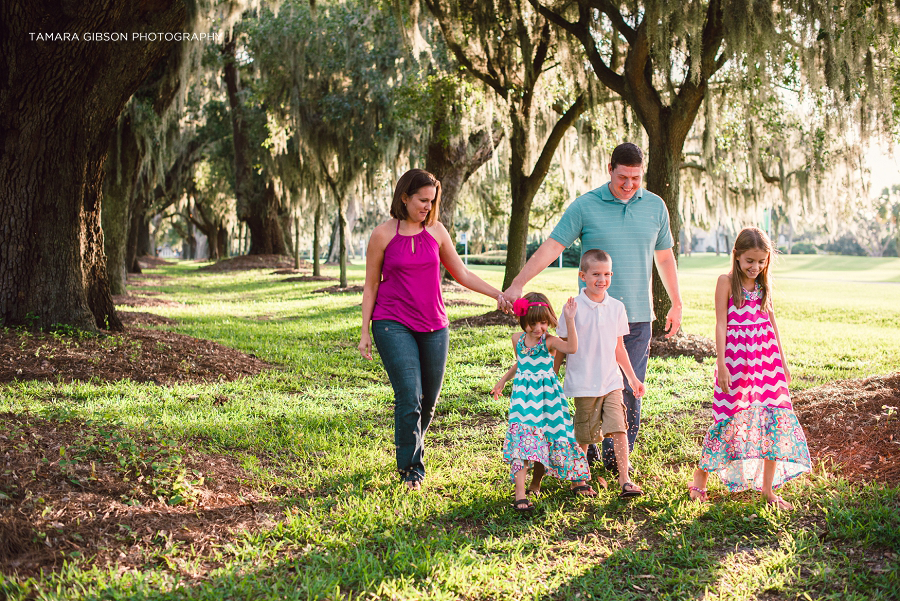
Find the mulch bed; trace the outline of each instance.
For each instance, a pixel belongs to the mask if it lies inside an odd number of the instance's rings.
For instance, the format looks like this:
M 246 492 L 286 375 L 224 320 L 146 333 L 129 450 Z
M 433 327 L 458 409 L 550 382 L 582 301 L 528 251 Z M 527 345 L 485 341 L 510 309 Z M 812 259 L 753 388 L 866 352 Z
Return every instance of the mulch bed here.
M 46 333 L 29 333 L 16 330 L 0 330 L 0 382 L 12 382 L 18 380 L 45 380 L 58 381 L 89 380 L 116 381 L 124 379 L 162 384 L 193 382 L 228 381 L 255 375 L 274 367 L 259 359 L 217 343 L 167 331 L 145 329 L 127 325 L 124 332 L 111 332 L 91 337 L 60 336 Z M 165 318 L 144 313 L 130 314 L 123 311 L 119 314 L 125 321 L 153 325 L 160 321 L 166 324 Z
M 328 276 L 324 276 L 304 275 L 302 276 L 292 277 L 286 278 L 281 281 L 288 282 L 299 282 L 322 281 L 336 281 L 339 279 Z
M 179 450 L 179 456 L 193 484 L 189 502 L 173 505 L 153 493 L 153 472 L 148 468 L 123 473 L 115 454 L 99 448 L 71 464 L 66 464 L 91 438 L 103 440 L 102 426 L 74 420 L 57 421 L 26 414 L 0 413 L 0 462 L 5 476 L 0 481 L 0 572 L 24 578 L 60 568 L 64 560 L 84 559 L 101 569 L 116 566 L 120 570 L 137 570 L 162 560 L 158 554 L 177 546 L 192 547 L 199 556 L 212 560 L 214 548 L 232 541 L 237 533 L 271 527 L 282 511 L 240 482 L 251 479 L 234 458 Z M 160 449 L 159 442 L 134 432 L 130 439 L 142 449 Z M 183 566 L 176 566 L 187 577 L 194 576 Z M 72 455 L 60 454 L 63 447 Z M 204 572 L 216 566 L 207 564 Z
M 283 255 L 277 255 L 269 254 L 267 255 L 244 255 L 220 260 L 212 264 L 198 268 L 201 271 L 222 272 L 255 269 L 294 269 L 294 258 Z M 305 261 L 301 261 L 301 267 L 308 268 L 312 266 Z
M 503 326 L 514 328 L 520 328 L 520 326 L 518 318 L 495 309 L 484 314 L 470 317 L 459 318 L 450 322 L 451 328 L 470 327 Z
M 834 382 L 795 393 L 792 398 L 795 410 L 806 432 L 810 451 L 815 461 L 831 461 L 841 466 L 841 475 L 852 481 L 863 482 L 875 481 L 895 485 L 900 484 L 900 371 L 892 375 Z
M 151 313 L 136 311 L 117 311 L 117 314 L 124 325 L 129 326 L 173 326 L 178 324 L 177 320 Z
M 173 265 L 173 262 L 158 257 L 150 256 L 142 256 L 137 259 L 138 264 L 141 269 L 152 269 L 157 268 L 163 265 Z M 129 278 L 136 274 L 128 274 Z
M 271 275 L 286 275 L 301 274 L 308 273 L 308 270 L 304 269 L 284 268 L 286 269 L 278 269 L 273 271 Z
M 336 294 L 363 293 L 364 287 L 360 285 L 355 285 L 346 287 L 342 287 L 338 285 L 336 285 L 318 289 L 313 291 L 313 293 Z
M 480 303 L 466 299 L 444 299 L 444 306 L 479 306 L 483 307 L 484 305 Z
M 666 338 L 662 336 L 652 337 L 650 347 L 650 357 L 668 358 L 686 356 L 692 357 L 698 362 L 702 363 L 705 358 L 716 357 L 715 341 L 702 336 L 680 332 L 671 338 Z
M 183 306 L 182 303 L 164 299 L 152 298 L 145 296 L 141 296 L 127 294 L 123 295 L 112 295 L 113 302 L 117 306 L 142 307 L 156 307 L 160 306 L 171 307 L 176 307 Z M 142 294 L 159 294 L 158 292 L 148 291 L 142 291 Z

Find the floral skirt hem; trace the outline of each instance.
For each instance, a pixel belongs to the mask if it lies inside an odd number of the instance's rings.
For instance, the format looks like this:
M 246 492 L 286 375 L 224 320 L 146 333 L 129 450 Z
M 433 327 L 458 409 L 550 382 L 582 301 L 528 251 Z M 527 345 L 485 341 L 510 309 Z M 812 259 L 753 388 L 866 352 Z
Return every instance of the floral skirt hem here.
M 793 410 L 766 406 L 751 407 L 713 425 L 703 441 L 699 469 L 716 473 L 731 493 L 749 490 L 762 490 L 764 460 L 774 460 L 776 464 L 773 488 L 778 488 L 786 482 L 810 470 L 811 462 L 804 432 Z
M 590 472 L 585 453 L 573 439 L 548 440 L 541 428 L 514 422 L 509 425 L 503 449 L 504 460 L 510 465 L 512 479 L 519 470 L 532 467 L 533 463 L 541 463 L 545 468 L 547 474 L 562 480 L 575 481 L 590 481 Z

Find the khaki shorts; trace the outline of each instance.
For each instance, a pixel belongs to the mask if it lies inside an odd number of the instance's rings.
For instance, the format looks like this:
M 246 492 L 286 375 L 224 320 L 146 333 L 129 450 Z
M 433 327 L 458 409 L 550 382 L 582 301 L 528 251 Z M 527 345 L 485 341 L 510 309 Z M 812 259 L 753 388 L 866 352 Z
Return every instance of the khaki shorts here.
M 580 444 L 589 444 L 601 442 L 603 438 L 619 432 L 627 432 L 627 427 L 622 388 L 601 397 L 575 397 L 575 410 L 574 425 L 576 441 Z

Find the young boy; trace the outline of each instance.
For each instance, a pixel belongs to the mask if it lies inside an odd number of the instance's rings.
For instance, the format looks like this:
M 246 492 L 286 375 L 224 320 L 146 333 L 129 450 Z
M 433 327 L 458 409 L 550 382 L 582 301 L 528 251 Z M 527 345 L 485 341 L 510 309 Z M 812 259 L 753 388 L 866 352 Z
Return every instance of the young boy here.
M 622 393 L 624 387 L 620 367 L 638 398 L 643 397 L 645 390 L 644 382 L 639 381 L 631 365 L 623 341 L 623 336 L 630 333 L 624 303 L 606 294 L 613 274 L 611 257 L 604 250 L 592 249 L 585 252 L 581 259 L 579 277 L 587 285 L 576 299 L 578 306 L 575 318 L 579 341 L 578 351 L 569 356 L 556 352 L 554 368 L 558 372 L 563 360 L 568 361 L 564 384 L 564 394 L 575 399 L 575 414 L 574 421 L 576 442 L 586 451 L 589 444 L 601 443 L 604 437 L 611 437 L 614 445 L 621 499 L 642 495 L 644 491 L 629 480 L 627 426 Z M 565 341 L 568 333 L 565 322 L 560 322 L 556 334 Z

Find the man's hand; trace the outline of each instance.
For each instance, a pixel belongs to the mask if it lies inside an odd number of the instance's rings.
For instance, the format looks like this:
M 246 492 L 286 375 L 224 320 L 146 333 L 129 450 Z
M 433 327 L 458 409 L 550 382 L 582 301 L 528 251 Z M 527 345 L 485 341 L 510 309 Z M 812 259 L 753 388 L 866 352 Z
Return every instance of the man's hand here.
M 680 329 L 682 321 L 682 307 L 673 305 L 670 309 L 667 315 L 664 330 L 668 333 L 663 337 L 668 338 L 673 337 Z
M 503 297 L 510 303 L 512 303 L 519 299 L 522 295 L 522 286 L 512 283 L 503 293 Z

